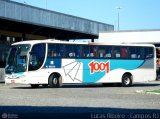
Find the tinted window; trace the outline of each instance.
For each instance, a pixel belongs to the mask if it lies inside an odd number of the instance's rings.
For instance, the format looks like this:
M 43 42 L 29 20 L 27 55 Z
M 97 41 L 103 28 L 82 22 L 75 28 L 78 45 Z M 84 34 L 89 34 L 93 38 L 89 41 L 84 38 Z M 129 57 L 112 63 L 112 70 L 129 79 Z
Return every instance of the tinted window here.
M 75 51 L 73 49 L 73 45 L 65 45 L 65 57 L 70 58 L 75 57 Z
M 89 58 L 90 57 L 89 50 L 89 46 L 88 45 L 84 45 L 83 47 L 82 45 L 82 58 Z
M 90 55 L 88 56 L 95 58 L 97 57 L 97 46 L 90 46 Z
M 56 45 L 54 44 L 49 44 L 48 47 L 48 57 L 53 57 L 57 56 L 56 47 Z
M 75 56 L 76 58 L 80 58 L 82 55 L 82 51 L 81 53 L 82 46 L 80 45 L 73 45 L 73 51 L 75 52 Z
M 112 56 L 112 47 L 110 46 L 99 46 L 98 49 L 98 57 L 101 58 L 111 58 Z
M 136 51 L 137 57 L 138 59 L 142 59 L 143 57 L 143 50 L 145 50 L 141 47 L 139 47 L 139 49 L 138 47 Z
M 131 47 L 129 48 L 130 56 L 131 59 L 136 59 L 137 58 L 136 51 L 136 47 Z
M 144 58 L 148 59 L 149 58 L 153 58 L 154 54 L 153 53 L 153 48 L 144 48 Z
M 35 70 L 39 69 L 42 65 L 44 61 L 45 58 L 46 44 L 37 44 L 33 46 L 30 54 L 29 67 L 29 71 Z
M 123 59 L 128 58 L 128 48 L 126 47 L 121 47 L 120 51 L 121 49 L 120 55 L 121 53 L 121 58 L 125 58 Z
M 132 46 L 105 46 L 85 45 L 81 45 L 77 44 L 73 45 L 69 44 L 49 44 L 48 47 L 48 57 L 54 57 L 71 58 L 106 58 L 124 59 L 138 59 L 149 58 L 153 57 L 153 48 L 136 47 Z
M 48 44 L 48 57 L 64 57 L 64 56 L 65 50 L 64 52 L 65 48 L 64 50 L 64 45 L 58 44 Z
M 143 57 L 143 48 L 139 47 L 129 47 L 129 58 L 134 59 L 142 59 Z
M 116 58 L 120 58 L 121 56 L 121 48 L 119 47 L 114 47 L 113 50 L 113 57 Z
M 64 45 L 60 44 L 56 44 L 56 49 L 55 53 L 56 51 L 56 56 L 59 57 L 64 57 L 65 53 Z

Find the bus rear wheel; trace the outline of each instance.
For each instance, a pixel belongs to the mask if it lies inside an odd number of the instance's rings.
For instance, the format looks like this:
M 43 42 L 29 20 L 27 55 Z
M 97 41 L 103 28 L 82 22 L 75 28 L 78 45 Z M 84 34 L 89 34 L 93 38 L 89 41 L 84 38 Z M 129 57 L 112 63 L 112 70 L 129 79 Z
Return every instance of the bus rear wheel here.
M 127 73 L 128 74 L 124 74 L 122 77 L 122 86 L 125 87 L 130 87 L 132 84 L 132 75 Z
M 48 82 L 50 87 L 52 88 L 56 88 L 61 87 L 61 76 L 54 74 L 52 74 L 49 78 L 49 82 Z

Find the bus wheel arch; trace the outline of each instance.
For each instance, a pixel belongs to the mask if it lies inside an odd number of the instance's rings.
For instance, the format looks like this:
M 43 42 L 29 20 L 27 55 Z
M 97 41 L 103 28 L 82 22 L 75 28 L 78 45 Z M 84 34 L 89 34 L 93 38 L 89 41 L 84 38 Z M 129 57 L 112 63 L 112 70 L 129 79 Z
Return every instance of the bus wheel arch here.
M 122 79 L 122 86 L 124 87 L 128 87 L 132 86 L 133 82 L 133 75 L 129 72 L 127 72 L 123 74 Z
M 58 72 L 54 72 L 51 74 L 50 75 L 48 79 L 48 82 L 49 86 L 53 88 L 57 88 L 62 86 L 62 77 Z

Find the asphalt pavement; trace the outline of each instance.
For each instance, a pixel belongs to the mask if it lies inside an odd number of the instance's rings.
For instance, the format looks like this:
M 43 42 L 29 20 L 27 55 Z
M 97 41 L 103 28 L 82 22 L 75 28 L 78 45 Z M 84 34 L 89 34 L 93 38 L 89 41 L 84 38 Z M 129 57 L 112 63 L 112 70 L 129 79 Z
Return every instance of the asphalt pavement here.
M 147 90 L 160 89 L 160 81 L 152 81 L 154 82 L 138 83 L 131 87 L 124 87 L 112 85 L 105 86 L 99 85 L 65 85 L 61 88 L 57 88 L 41 87 L 36 89 L 32 89 L 29 85 L 24 85 L 14 84 L 5 85 L 4 83 L 0 83 L 0 117 L 3 118 L 7 117 L 8 118 L 66 118 L 70 119 L 75 118 L 92 118 L 96 119 L 101 118 L 139 118 L 143 119 L 148 118 L 155 118 L 160 119 L 160 95 L 153 94 L 137 93 L 136 90 Z

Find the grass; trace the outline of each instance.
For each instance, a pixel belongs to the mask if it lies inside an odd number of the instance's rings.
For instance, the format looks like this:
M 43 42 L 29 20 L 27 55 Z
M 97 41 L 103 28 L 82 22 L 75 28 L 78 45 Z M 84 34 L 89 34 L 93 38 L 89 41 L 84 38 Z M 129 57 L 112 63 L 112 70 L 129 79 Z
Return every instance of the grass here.
M 156 90 L 147 90 L 144 92 L 149 93 L 159 93 L 160 95 L 160 89 Z

